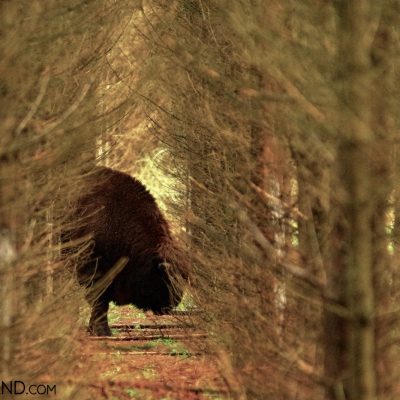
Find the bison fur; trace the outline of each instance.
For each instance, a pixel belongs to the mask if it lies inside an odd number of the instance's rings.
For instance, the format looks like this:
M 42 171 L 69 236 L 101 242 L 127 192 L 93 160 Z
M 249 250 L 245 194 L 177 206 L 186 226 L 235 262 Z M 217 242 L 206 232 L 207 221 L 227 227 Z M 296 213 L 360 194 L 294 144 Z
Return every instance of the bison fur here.
M 124 173 L 104 167 L 100 167 L 88 176 L 87 193 L 80 196 L 74 207 L 75 228 L 67 235 L 69 242 L 88 235 L 91 239 L 91 250 L 89 256 L 76 267 L 78 282 L 86 288 L 87 298 L 92 308 L 89 324 L 89 330 L 94 336 L 111 336 L 107 315 L 110 301 L 120 305 L 132 304 L 144 310 L 150 310 L 157 314 L 167 313 L 181 301 L 184 284 L 188 277 L 188 270 L 182 254 L 173 239 L 167 222 L 149 191 L 136 179 Z

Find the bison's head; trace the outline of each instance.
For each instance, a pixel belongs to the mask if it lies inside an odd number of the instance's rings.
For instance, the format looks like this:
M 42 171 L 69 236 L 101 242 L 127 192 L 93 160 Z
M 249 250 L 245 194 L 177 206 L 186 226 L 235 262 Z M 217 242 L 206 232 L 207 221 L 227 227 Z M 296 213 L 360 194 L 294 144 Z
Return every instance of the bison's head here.
M 185 271 L 174 259 L 163 257 L 158 254 L 155 254 L 148 258 L 147 272 L 145 277 L 141 281 L 136 293 L 134 304 L 140 308 L 153 311 L 156 314 L 164 314 L 168 313 L 179 304 L 182 299 L 185 281 L 187 280 L 187 275 Z

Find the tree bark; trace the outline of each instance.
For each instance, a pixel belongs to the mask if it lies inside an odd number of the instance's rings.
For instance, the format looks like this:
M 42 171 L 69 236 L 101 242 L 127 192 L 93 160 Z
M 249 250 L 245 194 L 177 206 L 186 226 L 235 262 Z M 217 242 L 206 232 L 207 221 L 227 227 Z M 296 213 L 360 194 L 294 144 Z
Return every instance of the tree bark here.
M 341 397 L 352 400 L 371 400 L 376 398 L 375 332 L 374 319 L 375 294 L 373 285 L 374 253 L 373 238 L 374 240 L 373 224 L 376 200 L 371 195 L 374 191 L 374 151 L 377 143 L 372 124 L 372 92 L 373 74 L 370 57 L 375 25 L 379 16 L 379 6 L 373 0 L 351 0 L 336 2 L 338 21 L 339 58 L 338 63 L 338 99 L 339 103 L 337 177 L 332 193 L 335 197 L 336 213 L 334 217 L 333 256 L 328 276 L 328 295 L 334 298 L 339 305 L 343 306 L 341 314 L 327 307 L 325 314 L 326 331 L 325 336 L 325 374 L 331 385 L 327 396 L 333 400 Z

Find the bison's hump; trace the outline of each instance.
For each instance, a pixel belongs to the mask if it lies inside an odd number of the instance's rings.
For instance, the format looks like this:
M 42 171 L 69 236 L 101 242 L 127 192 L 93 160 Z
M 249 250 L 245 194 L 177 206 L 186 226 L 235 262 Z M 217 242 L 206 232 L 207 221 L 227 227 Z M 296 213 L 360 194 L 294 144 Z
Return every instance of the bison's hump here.
M 89 177 L 88 191 L 79 199 L 78 206 L 80 216 L 88 221 L 84 224 L 86 233 L 93 233 L 97 242 L 108 240 L 108 246 L 126 247 L 132 249 L 136 252 L 153 252 L 163 247 L 171 238 L 167 222 L 158 207 L 154 198 L 141 182 L 127 174 L 104 167 L 98 167 Z

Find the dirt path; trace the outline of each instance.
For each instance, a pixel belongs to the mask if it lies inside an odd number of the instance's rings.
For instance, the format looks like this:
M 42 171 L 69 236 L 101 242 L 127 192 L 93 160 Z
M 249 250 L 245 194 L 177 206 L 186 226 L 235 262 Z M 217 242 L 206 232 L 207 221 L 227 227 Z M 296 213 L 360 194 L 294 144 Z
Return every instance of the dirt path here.
M 78 373 L 89 374 L 88 389 L 94 399 L 121 400 L 125 399 L 156 400 L 173 400 L 228 399 L 226 388 L 219 374 L 212 356 L 206 352 L 204 341 L 206 335 L 192 326 L 190 316 L 160 316 L 136 314 L 131 307 L 114 308 L 110 314 L 111 327 L 114 336 L 110 338 L 92 338 L 83 334 L 81 340 L 81 360 Z

